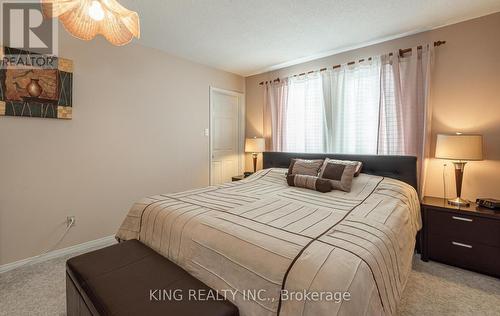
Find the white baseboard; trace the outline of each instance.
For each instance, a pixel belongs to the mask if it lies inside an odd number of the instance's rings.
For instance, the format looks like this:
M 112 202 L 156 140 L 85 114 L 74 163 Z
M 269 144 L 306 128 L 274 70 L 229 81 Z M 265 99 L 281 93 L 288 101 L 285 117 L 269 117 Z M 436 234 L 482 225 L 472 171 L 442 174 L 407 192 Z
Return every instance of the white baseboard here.
M 0 274 L 17 268 L 24 265 L 32 264 L 41 262 L 49 260 L 55 258 L 74 253 L 90 251 L 105 247 L 116 243 L 115 236 L 113 235 L 98 239 L 68 247 L 51 251 L 47 253 L 32 257 L 9 263 L 0 266 Z

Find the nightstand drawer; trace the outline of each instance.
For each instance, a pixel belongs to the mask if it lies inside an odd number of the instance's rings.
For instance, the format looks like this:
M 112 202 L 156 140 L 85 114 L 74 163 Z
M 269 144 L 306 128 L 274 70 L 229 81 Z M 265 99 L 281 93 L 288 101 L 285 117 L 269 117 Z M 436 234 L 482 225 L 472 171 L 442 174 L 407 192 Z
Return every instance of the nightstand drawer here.
M 433 260 L 460 267 L 499 277 L 500 277 L 500 248 L 487 246 L 473 242 L 467 241 L 463 239 L 455 239 L 432 234 L 428 236 L 429 258 Z
M 470 241 L 494 247 L 500 247 L 500 221 L 476 216 L 471 216 L 459 213 L 442 211 L 434 211 L 429 208 L 427 223 L 428 234 L 435 234 L 452 238 Z

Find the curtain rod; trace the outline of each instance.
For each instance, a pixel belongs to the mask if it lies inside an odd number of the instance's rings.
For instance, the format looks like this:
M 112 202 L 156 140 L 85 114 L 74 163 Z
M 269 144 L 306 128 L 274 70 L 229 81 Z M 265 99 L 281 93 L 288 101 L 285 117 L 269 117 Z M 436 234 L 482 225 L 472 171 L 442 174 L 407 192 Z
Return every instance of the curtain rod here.
M 399 49 L 399 55 L 402 56 L 407 53 L 411 52 L 412 48 L 406 48 L 404 49 Z M 258 84 L 261 85 L 274 82 L 280 82 L 279 78 L 269 81 L 263 81 Z M 433 43 L 436 48 L 437 47 L 446 43 L 446 41 L 437 41 Z M 308 74 L 315 72 L 316 71 L 310 71 L 306 73 L 306 72 L 290 76 L 288 77 L 293 77 L 300 76 Z M 341 67 L 341 65 L 340 64 L 332 66 L 332 69 L 336 69 Z M 352 61 L 347 63 L 347 65 L 352 65 L 356 63 L 356 61 Z M 322 68 L 318 71 L 322 72 L 327 70 L 327 68 Z M 422 49 L 422 45 L 418 45 L 420 46 L 417 46 L 417 49 Z M 366 59 L 361 59 L 357 62 L 362 62 Z M 370 61 L 372 59 L 371 57 L 366 60 Z M 389 52 L 389 56 L 393 55 L 392 51 L 390 54 Z

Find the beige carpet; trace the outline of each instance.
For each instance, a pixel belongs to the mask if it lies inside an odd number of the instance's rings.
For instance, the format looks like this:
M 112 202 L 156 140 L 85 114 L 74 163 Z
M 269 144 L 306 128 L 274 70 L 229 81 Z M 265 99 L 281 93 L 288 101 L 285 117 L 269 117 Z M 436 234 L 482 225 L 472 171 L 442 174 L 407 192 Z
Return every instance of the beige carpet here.
M 411 274 L 400 307 L 400 315 L 423 315 L 427 316 L 438 315 L 500 315 L 500 280 L 471 272 L 432 262 L 424 263 L 415 255 L 414 262 L 414 269 Z M 71 256 L 68 256 L 20 268 L 0 275 L 0 315 L 65 315 L 65 261 Z

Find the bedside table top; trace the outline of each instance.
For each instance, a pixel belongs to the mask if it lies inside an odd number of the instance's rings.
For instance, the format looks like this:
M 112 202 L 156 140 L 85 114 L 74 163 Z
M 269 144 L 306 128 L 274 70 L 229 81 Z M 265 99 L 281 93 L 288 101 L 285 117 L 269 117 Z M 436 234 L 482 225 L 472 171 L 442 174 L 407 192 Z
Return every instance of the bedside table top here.
M 242 180 L 246 177 L 243 175 L 236 175 L 238 176 L 233 176 L 232 179 L 232 181 L 237 181 Z
M 447 203 L 447 199 L 435 197 L 429 197 L 425 196 L 422 201 L 422 205 L 448 211 L 462 212 L 467 213 L 471 215 L 475 215 L 492 218 L 500 219 L 500 211 L 478 206 L 475 202 L 471 201 L 470 207 L 458 207 L 451 205 Z

